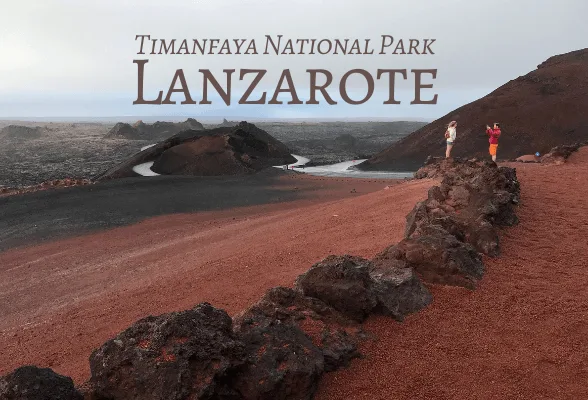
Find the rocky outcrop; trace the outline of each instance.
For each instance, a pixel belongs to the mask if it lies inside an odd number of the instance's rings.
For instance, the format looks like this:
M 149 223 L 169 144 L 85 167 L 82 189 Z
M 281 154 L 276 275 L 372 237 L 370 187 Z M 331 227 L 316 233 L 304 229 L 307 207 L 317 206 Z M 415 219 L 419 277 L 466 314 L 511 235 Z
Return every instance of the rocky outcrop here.
M 347 365 L 349 361 L 359 355 L 354 335 L 360 329 L 358 324 L 317 298 L 306 296 L 299 291 L 282 287 L 277 287 L 269 290 L 260 301 L 238 316 L 235 321 L 236 329 L 241 332 L 251 332 L 251 327 L 264 325 L 269 321 L 275 324 L 293 324 L 305 333 L 320 350 L 324 358 L 325 371 L 333 370 Z M 266 321 L 260 324 L 261 319 Z
M 239 124 L 239 122 L 233 121 L 228 121 L 227 119 L 223 119 L 222 123 L 218 125 L 221 127 L 233 127 Z
M 323 322 L 321 313 L 335 315 L 335 311 L 317 301 L 312 301 L 289 289 L 275 288 L 266 294 L 262 300 L 236 319 L 236 333 L 246 343 L 247 355 L 247 363 L 238 373 L 234 380 L 234 386 L 245 399 L 310 399 L 315 391 L 319 380 L 326 368 L 325 355 L 329 347 L 335 357 L 331 357 L 331 364 L 334 369 L 338 361 L 345 357 L 353 357 L 355 350 L 355 346 L 351 338 L 343 337 L 344 346 L 337 347 L 330 343 L 323 345 L 321 333 L 332 339 L 341 331 L 331 332 Z M 302 328 L 314 323 L 323 324 L 324 331 L 318 333 L 319 337 L 313 340 L 313 336 L 307 334 Z
M 305 295 L 317 298 L 323 301 L 348 317 L 361 322 L 370 314 L 377 304 L 377 299 L 372 289 L 372 282 L 369 272 L 369 261 L 358 257 L 346 256 L 331 256 L 311 267 L 309 271 L 299 277 L 296 282 L 296 287 L 300 289 Z
M 553 57 L 540 65 L 533 71 L 508 82 L 483 98 L 461 107 L 405 137 L 358 166 L 360 170 L 392 170 L 401 171 L 418 169 L 428 155 L 444 155 L 446 145 L 443 136 L 448 124 L 454 119 L 458 122 L 456 143 L 452 151 L 452 156 L 469 158 L 476 157 L 490 159 L 488 152 L 488 139 L 485 133 L 485 125 L 497 122 L 501 123 L 502 131 L 498 153 L 499 159 L 513 159 L 522 154 L 546 153 L 555 146 L 566 145 L 588 140 L 588 114 L 584 111 L 588 105 L 588 48 Z
M 548 153 L 541 155 L 537 153 L 533 155 L 524 155 L 510 161 L 525 163 L 541 163 L 545 165 L 561 165 L 565 163 L 569 157 L 581 147 L 588 145 L 588 141 L 586 142 L 581 142 L 565 145 L 557 146 L 551 149 Z
M 168 175 L 215 176 L 251 174 L 274 165 L 281 165 L 295 162 L 295 158 L 291 156 L 289 149 L 285 145 L 254 125 L 246 122 L 242 122 L 234 127 L 225 127 L 203 130 L 191 130 L 183 131 L 157 144 L 142 151 L 121 164 L 97 176 L 94 180 L 104 180 L 137 176 L 133 169 L 135 165 L 147 162 L 153 162 L 151 169 L 158 174 Z
M 513 160 L 512 159 L 513 162 L 530 163 L 540 163 L 541 161 L 541 157 L 536 155 L 522 155 L 524 156 L 520 156 Z
M 407 266 L 379 264 L 375 265 L 367 259 L 346 255 L 344 256 L 330 256 L 313 266 L 304 274 L 297 279 L 295 287 L 308 296 L 318 298 L 344 315 L 358 322 L 362 322 L 375 310 L 402 320 L 407 314 L 418 311 L 430 303 L 431 299 L 430 293 L 414 276 Z
M 581 147 L 588 145 L 588 142 L 583 142 L 567 145 L 557 146 L 551 149 L 548 154 L 543 155 L 540 159 L 541 164 L 555 165 L 559 165 L 564 164 L 569 157 Z
M 156 141 L 164 140 L 182 131 L 189 130 L 203 130 L 204 126 L 199 122 L 192 118 L 188 118 L 186 121 L 177 123 L 171 122 L 156 122 L 150 125 L 140 120 L 132 125 L 125 123 L 118 123 L 109 131 L 105 137 L 107 139 L 149 140 Z
M 484 268 L 481 257 L 474 247 L 462 242 L 439 226 L 427 225 L 420 235 L 402 240 L 399 244 L 391 246 L 376 256 L 375 261 L 382 266 L 392 266 L 397 265 L 399 261 L 415 271 L 425 282 L 461 286 L 474 289 L 478 280 L 483 276 Z
M 348 365 L 351 360 L 359 356 L 358 343 L 364 336 L 358 322 L 373 312 L 395 316 L 399 319 L 426 306 L 433 298 L 409 268 L 393 270 L 384 265 L 374 265 L 368 260 L 350 256 L 332 256 L 318 263 L 298 279 L 295 289 L 279 287 L 271 289 L 255 304 L 236 317 L 233 323 L 226 313 L 205 303 L 187 311 L 145 318 L 101 346 L 90 357 L 91 379 L 84 387 L 86 397 L 96 400 L 117 399 L 154 399 L 183 398 L 206 399 L 311 399 L 323 374 Z
M 436 178 L 443 176 L 441 185 L 430 188 L 427 199 L 418 203 L 407 217 L 405 239 L 397 245 L 391 247 L 377 257 L 381 258 L 404 261 L 422 276 L 425 281 L 436 283 L 454 284 L 473 289 L 483 274 L 483 264 L 477 252 L 495 257 L 501 252 L 497 227 L 515 225 L 519 221 L 514 210 L 519 201 L 520 189 L 514 168 L 498 167 L 495 163 L 474 160 L 429 159 L 424 167 L 415 172 L 416 178 Z
M 432 302 L 433 298 L 430 292 L 423 284 L 413 269 L 405 262 L 399 259 L 389 260 L 379 257 L 375 257 L 370 264 L 370 275 L 373 281 L 372 289 L 378 301 L 375 311 L 380 314 L 390 316 L 399 321 L 403 321 L 405 316 L 419 311 Z
M 0 399 L 5 400 L 83 400 L 82 394 L 75 389 L 74 384 L 71 378 L 60 375 L 47 368 L 40 368 L 33 366 L 24 366 L 17 369 L 4 377 L 0 377 Z
M 141 136 L 137 128 L 127 123 L 123 123 L 119 122 L 112 128 L 110 130 L 104 138 L 110 139 L 114 138 L 135 139 L 139 138 Z
M 270 319 L 262 318 L 255 323 L 244 325 L 240 333 L 248 343 L 249 362 L 242 372 L 233 379 L 234 386 L 241 394 L 243 399 L 311 399 L 317 388 L 318 382 L 324 371 L 324 358 L 319 348 L 313 344 L 310 338 L 294 325 L 290 323 L 275 323 Z

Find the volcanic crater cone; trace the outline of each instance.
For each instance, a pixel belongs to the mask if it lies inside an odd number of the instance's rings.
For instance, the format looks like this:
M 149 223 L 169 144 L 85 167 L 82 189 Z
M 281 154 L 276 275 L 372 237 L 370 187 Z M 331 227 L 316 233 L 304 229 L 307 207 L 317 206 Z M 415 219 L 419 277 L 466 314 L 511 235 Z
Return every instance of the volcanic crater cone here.
M 275 165 L 294 163 L 296 159 L 291 155 L 288 147 L 264 131 L 245 121 L 234 127 L 222 127 L 205 130 L 187 130 L 179 133 L 155 145 L 144 150 L 117 166 L 96 177 L 96 181 L 137 176 L 132 167 L 142 163 L 153 162 L 151 170 L 159 174 L 170 175 L 214 176 L 250 174 Z

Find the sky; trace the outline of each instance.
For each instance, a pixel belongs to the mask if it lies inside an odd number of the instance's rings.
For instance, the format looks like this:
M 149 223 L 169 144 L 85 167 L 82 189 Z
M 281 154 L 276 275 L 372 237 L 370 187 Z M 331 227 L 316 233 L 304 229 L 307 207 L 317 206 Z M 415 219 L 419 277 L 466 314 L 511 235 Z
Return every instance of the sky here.
M 529 72 L 550 56 L 587 47 L 588 27 L 584 20 L 588 12 L 587 0 L 410 0 L 166 0 L 20 0 L 0 0 L 0 118 L 147 116 L 239 117 L 260 118 L 319 118 L 436 119 L 456 108 L 484 96 L 503 84 Z M 193 99 L 200 102 L 202 95 L 202 75 L 197 71 L 209 68 L 222 83 L 224 69 L 266 69 L 267 73 L 253 96 L 267 90 L 270 99 L 283 69 L 290 69 L 301 101 L 309 100 L 309 78 L 306 69 L 326 69 L 332 72 L 335 80 L 329 91 L 337 101 L 339 80 L 346 71 L 361 68 L 374 75 L 377 69 L 409 69 L 409 79 L 398 82 L 396 93 L 401 105 L 382 105 L 388 91 L 387 82 L 376 80 L 375 95 L 363 105 L 339 104 L 332 106 L 323 101 L 318 105 L 225 105 L 218 96 L 211 96 L 212 105 L 180 105 L 183 95 L 174 94 L 177 105 L 132 105 L 137 96 L 137 66 L 134 59 L 149 59 L 145 72 L 145 97 L 152 100 L 160 90 L 166 92 L 177 69 L 183 69 Z M 396 39 L 435 39 L 432 55 L 206 55 L 139 55 L 138 34 L 160 39 L 255 39 L 260 54 L 265 44 L 265 34 L 275 38 L 280 34 L 293 39 L 370 39 L 373 47 L 378 49 L 382 35 L 391 35 Z M 437 69 L 437 80 L 424 79 L 435 86 L 422 92 L 425 99 L 438 94 L 437 105 L 412 105 L 415 84 L 410 69 Z M 366 91 L 364 81 L 356 76 L 348 81 L 350 97 L 361 98 Z M 233 104 L 237 102 L 248 83 L 233 81 Z

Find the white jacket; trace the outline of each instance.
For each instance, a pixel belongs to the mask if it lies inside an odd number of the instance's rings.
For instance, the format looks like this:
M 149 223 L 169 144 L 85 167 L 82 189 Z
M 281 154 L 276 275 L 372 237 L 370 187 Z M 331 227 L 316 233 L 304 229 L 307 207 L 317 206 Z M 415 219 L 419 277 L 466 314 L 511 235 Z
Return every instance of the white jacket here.
M 448 129 L 449 136 L 447 139 L 448 142 L 454 142 L 456 138 L 456 129 L 455 127 L 451 127 L 449 128 Z

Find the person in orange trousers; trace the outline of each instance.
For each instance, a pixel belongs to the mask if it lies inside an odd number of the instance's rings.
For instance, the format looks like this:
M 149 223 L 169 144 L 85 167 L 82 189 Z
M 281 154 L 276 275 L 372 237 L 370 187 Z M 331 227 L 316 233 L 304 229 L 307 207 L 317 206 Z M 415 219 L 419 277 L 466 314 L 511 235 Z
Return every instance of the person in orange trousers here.
M 489 152 L 491 156 L 493 161 L 496 162 L 497 154 L 498 143 L 498 139 L 501 134 L 501 129 L 499 123 L 495 123 L 492 129 L 488 124 L 486 132 L 489 137 Z

